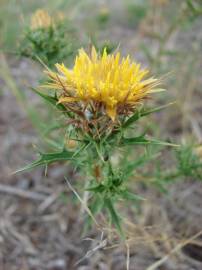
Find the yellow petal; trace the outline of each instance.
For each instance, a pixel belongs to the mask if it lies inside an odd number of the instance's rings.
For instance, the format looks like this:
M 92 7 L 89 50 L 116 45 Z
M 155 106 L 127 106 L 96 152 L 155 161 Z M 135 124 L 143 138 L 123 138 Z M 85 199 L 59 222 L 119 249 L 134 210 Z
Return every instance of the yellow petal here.
M 96 50 L 94 46 L 92 46 L 91 53 L 91 57 L 93 62 L 96 62 L 97 58 L 97 54 Z
M 116 115 L 116 107 L 111 107 L 107 106 L 106 109 L 107 114 L 114 122 Z
M 128 106 L 134 105 L 134 106 L 151 93 L 164 91 L 160 88 L 161 80 L 152 77 L 145 79 L 143 79 L 149 71 L 146 69 L 142 69 L 139 63 L 133 62 L 132 61 L 129 56 L 121 59 L 120 53 L 118 52 L 114 54 L 108 54 L 106 47 L 101 55 L 97 53 L 95 47 L 92 47 L 90 55 L 85 52 L 84 49 L 80 49 L 75 61 L 73 68 L 69 69 L 62 64 L 56 64 L 57 73 L 53 72 L 49 70 L 46 72 L 50 79 L 50 82 L 44 87 L 47 88 L 56 89 L 60 91 L 61 95 L 59 102 L 85 102 L 92 102 L 99 103 L 106 108 L 105 112 L 113 121 L 116 119 L 118 103 Z

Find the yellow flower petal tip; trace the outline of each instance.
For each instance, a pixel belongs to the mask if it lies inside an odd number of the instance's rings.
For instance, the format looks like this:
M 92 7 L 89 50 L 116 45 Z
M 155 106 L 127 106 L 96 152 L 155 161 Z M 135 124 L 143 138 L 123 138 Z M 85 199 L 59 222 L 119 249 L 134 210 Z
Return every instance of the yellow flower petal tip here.
M 118 115 L 131 113 L 140 102 L 140 101 L 147 97 L 150 93 L 164 91 L 164 89 L 158 88 L 160 80 L 153 78 L 145 78 L 148 73 L 148 69 L 142 69 L 139 63 L 133 62 L 129 56 L 121 58 L 120 52 L 112 54 L 107 54 L 106 48 L 101 55 L 97 53 L 95 47 L 92 47 L 90 55 L 88 55 L 84 49 L 80 49 L 72 69 L 68 69 L 64 64 L 55 64 L 58 72 L 46 71 L 51 81 L 48 85 L 48 87 L 57 90 L 62 94 L 59 98 L 59 102 L 66 104 L 75 102 L 82 108 L 87 108 L 88 104 L 100 109 L 114 121 Z M 95 113 L 95 109 L 91 111 Z

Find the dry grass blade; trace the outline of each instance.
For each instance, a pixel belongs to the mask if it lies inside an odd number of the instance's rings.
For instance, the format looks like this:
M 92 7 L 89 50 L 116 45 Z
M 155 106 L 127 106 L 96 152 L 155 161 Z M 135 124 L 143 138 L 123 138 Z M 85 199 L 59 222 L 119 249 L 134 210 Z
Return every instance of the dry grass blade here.
M 7 185 L 0 184 L 0 193 L 6 193 L 11 195 L 15 195 L 23 198 L 35 200 L 39 201 L 43 201 L 48 197 L 45 195 L 40 193 L 28 191 L 24 190 L 14 187 Z
M 77 261 L 75 265 L 78 265 L 79 264 L 84 260 L 91 257 L 94 253 L 100 249 L 102 249 L 106 247 L 107 243 L 107 239 L 103 239 L 105 240 L 101 240 L 98 244 L 99 245 L 97 245 L 86 253 L 79 261 Z M 128 268 L 127 270 L 129 270 Z
M 45 199 L 39 206 L 38 210 L 41 214 L 43 212 L 51 205 L 56 201 L 61 191 L 59 192 L 57 192 L 52 194 Z
M 98 228 L 100 229 L 100 227 L 98 223 L 90 210 L 86 204 L 82 199 L 75 189 L 74 189 L 70 183 L 67 178 L 65 178 L 66 182 L 67 182 L 68 186 L 69 187 L 72 192 L 73 190 L 73 192 L 77 197 L 81 204 L 83 208 L 84 209 L 85 209 L 88 214 L 92 219 Z
M 127 255 L 126 260 L 126 270 L 129 270 L 130 264 L 130 248 L 128 244 L 126 244 Z
M 165 256 L 147 268 L 146 270 L 154 270 L 156 269 L 168 260 L 172 254 L 173 254 L 180 250 L 186 245 L 198 237 L 202 234 L 202 231 L 199 232 L 190 238 L 178 244 L 175 248 L 170 251 L 170 253 Z

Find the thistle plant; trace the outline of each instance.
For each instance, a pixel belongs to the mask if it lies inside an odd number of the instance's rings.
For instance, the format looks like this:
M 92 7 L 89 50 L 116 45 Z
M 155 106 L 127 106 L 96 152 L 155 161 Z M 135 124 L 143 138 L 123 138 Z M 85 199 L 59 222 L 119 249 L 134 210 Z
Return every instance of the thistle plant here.
M 40 59 L 42 61 L 46 64 L 50 66 L 54 65 L 56 61 L 61 61 L 65 58 L 68 63 L 73 58 L 76 46 L 75 39 L 75 35 L 72 30 L 70 24 L 65 19 L 64 15 L 60 12 L 56 13 L 52 18 L 47 11 L 42 9 L 38 9 L 32 16 L 31 19 L 30 24 L 25 31 L 18 50 L 20 55 L 36 60 Z
M 145 109 L 145 102 L 151 98 L 152 94 L 165 90 L 160 88 L 161 80 L 148 76 L 149 72 L 147 69 L 141 68 L 141 65 L 131 60 L 130 56 L 121 58 L 119 51 L 109 55 L 105 49 L 100 55 L 93 46 L 89 54 L 84 49 L 80 49 L 72 69 L 67 68 L 64 64 L 56 64 L 56 72 L 48 68 L 45 71 L 47 78 L 47 83 L 41 86 L 41 90 L 35 90 L 35 92 L 58 109 L 63 117 L 63 123 L 60 128 L 65 129 L 65 135 L 63 139 L 63 147 L 59 152 L 45 153 L 40 153 L 40 158 L 31 164 L 22 169 L 23 170 L 42 165 L 47 165 L 56 161 L 71 161 L 73 165 L 77 168 L 84 179 L 81 189 L 85 194 L 85 208 L 90 216 L 94 221 L 97 213 L 108 214 L 108 223 L 115 227 L 123 237 L 124 231 L 122 227 L 121 217 L 118 213 L 117 206 L 119 201 L 131 201 L 136 202 L 143 199 L 141 196 L 132 192 L 128 180 L 135 171 L 138 166 L 143 164 L 150 159 L 146 154 L 139 156 L 139 146 L 148 147 L 148 145 L 154 146 L 163 145 L 174 146 L 170 143 L 164 142 L 148 137 L 145 132 L 142 134 L 137 134 L 138 130 L 135 125 L 139 119 L 162 109 L 168 105 L 150 109 Z M 127 159 L 133 145 L 137 147 L 136 158 L 134 159 L 133 155 Z M 47 88 L 49 94 L 43 93 Z M 123 161 L 127 160 L 127 164 Z

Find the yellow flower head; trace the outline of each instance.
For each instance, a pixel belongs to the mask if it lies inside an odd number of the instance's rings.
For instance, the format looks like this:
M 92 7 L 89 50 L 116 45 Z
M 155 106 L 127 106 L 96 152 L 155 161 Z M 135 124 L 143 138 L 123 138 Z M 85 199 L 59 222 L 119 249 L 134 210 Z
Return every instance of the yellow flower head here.
M 34 30 L 41 28 L 46 28 L 50 27 L 53 23 L 51 18 L 47 11 L 43 10 L 44 9 L 40 9 L 36 11 L 31 18 L 31 29 Z
M 155 87 L 159 84 L 159 80 L 152 78 L 142 79 L 148 74 L 148 70 L 140 68 L 140 64 L 131 61 L 129 56 L 121 59 L 119 51 L 114 54 L 108 55 L 105 49 L 102 55 L 98 55 L 94 47 L 92 48 L 90 56 L 81 48 L 77 57 L 76 57 L 73 69 L 66 68 L 64 64 L 56 64 L 56 67 L 59 73 L 55 73 L 51 71 L 46 71 L 51 81 L 46 87 L 61 91 L 61 94 L 59 98 L 59 102 L 65 104 L 75 103 L 79 104 L 84 103 L 85 107 L 89 104 L 99 104 L 100 106 L 112 120 L 115 120 L 116 116 L 123 113 L 133 111 L 139 102 L 148 96 L 150 93 L 160 91 Z

